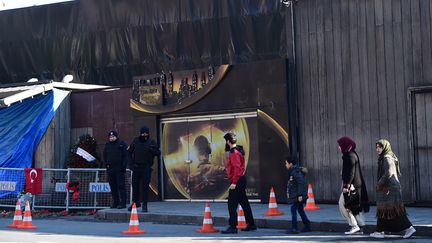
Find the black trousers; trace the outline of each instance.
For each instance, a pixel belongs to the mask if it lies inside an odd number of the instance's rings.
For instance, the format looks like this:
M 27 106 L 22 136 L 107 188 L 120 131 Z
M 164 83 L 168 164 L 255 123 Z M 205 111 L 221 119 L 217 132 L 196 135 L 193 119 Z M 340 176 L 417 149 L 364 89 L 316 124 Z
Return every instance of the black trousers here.
M 228 202 L 229 220 L 229 224 L 232 228 L 236 228 L 237 224 L 237 208 L 239 203 L 243 209 L 245 216 L 246 223 L 250 226 L 254 226 L 255 224 L 251 208 L 248 199 L 246 195 L 246 177 L 242 176 L 237 183 L 235 189 L 229 191 Z
M 122 204 L 126 204 L 126 199 L 125 178 L 125 172 L 121 170 L 112 170 L 108 169 L 107 172 L 108 176 L 108 180 L 110 187 L 114 206 L 115 205 Z
M 147 205 L 148 199 L 149 186 L 151 179 L 152 170 L 151 168 L 148 168 L 144 169 L 140 169 L 142 170 L 137 169 L 133 170 L 132 181 L 132 201 L 135 202 L 137 207 L 141 207 L 141 201 L 143 205 Z M 142 202 L 140 199 L 140 193 L 142 190 Z

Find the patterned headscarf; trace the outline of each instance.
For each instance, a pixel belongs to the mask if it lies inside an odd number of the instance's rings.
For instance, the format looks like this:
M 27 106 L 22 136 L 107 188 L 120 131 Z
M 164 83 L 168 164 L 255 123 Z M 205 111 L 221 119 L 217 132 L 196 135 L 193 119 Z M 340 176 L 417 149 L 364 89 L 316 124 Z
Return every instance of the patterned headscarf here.
M 389 155 L 393 157 L 395 160 L 396 169 L 399 177 L 401 175 L 399 162 L 397 157 L 393 152 L 391 148 L 391 145 L 389 141 L 385 139 L 381 139 L 377 141 L 376 144 L 383 148 L 383 150 L 378 159 L 379 162 L 383 161 L 385 155 Z

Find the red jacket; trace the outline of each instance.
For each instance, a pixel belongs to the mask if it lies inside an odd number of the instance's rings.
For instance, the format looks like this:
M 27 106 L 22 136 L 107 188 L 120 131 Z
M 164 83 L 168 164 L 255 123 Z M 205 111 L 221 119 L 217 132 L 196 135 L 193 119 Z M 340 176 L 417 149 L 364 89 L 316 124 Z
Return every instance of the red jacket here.
M 237 184 L 238 181 L 240 177 L 244 175 L 245 171 L 245 163 L 243 151 L 241 147 L 238 149 L 234 148 L 230 150 L 229 157 L 227 163 L 227 175 L 232 184 Z

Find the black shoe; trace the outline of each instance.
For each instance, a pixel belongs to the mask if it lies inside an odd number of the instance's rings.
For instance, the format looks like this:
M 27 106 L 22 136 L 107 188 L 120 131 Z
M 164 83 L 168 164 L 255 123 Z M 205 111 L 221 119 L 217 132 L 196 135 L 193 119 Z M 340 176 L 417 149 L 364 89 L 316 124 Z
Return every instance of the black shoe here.
M 221 231 L 222 234 L 237 234 L 238 232 L 239 231 L 235 228 L 229 227 L 225 230 Z
M 122 209 L 126 208 L 126 204 L 119 204 L 117 207 L 117 209 Z
M 254 225 L 249 225 L 245 228 L 240 230 L 243 231 L 256 231 L 257 229 L 258 228 Z
M 114 203 L 109 207 L 112 209 L 116 209 L 118 206 L 118 204 Z
M 288 229 L 287 231 L 286 229 L 286 234 L 296 234 L 301 233 L 296 229 Z
M 307 232 L 311 232 L 311 227 L 308 225 L 307 225 L 303 228 L 302 228 L 301 232 L 304 232 L 302 233 Z
M 148 212 L 147 205 L 143 205 L 142 208 L 142 212 Z

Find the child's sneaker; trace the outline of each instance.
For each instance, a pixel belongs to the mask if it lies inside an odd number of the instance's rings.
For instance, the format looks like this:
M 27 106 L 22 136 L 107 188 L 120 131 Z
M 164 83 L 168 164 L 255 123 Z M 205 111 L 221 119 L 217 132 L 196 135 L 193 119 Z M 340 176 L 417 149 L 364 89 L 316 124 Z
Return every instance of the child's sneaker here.
M 286 229 L 286 234 L 296 234 L 300 233 L 298 229 L 288 229 L 287 231 Z
M 311 232 L 311 229 L 310 224 L 308 224 L 303 227 L 305 228 L 302 228 L 301 232 Z

